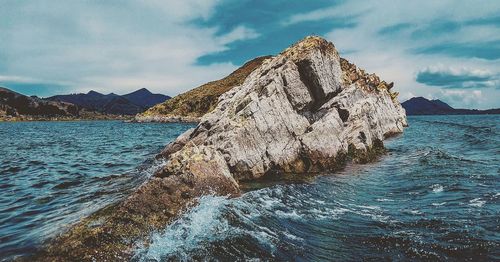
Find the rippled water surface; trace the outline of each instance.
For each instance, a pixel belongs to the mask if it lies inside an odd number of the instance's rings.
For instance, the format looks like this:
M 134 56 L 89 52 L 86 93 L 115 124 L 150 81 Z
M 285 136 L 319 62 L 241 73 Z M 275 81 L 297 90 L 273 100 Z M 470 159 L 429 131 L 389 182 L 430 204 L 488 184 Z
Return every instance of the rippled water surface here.
M 375 163 L 364 165 L 351 165 L 339 173 L 320 176 L 307 183 L 276 185 L 245 193 L 242 197 L 233 199 L 210 196 L 200 198 L 200 204 L 164 230 L 153 234 L 151 246 L 145 247 L 138 246 L 134 260 L 140 261 L 199 260 L 243 260 L 247 259 L 312 261 L 333 260 L 500 260 L 500 116 L 422 116 L 409 118 L 409 126 L 403 135 L 384 142 L 390 152 Z M 50 232 L 60 230 L 58 227 L 123 196 L 147 177 L 158 163 L 147 161 L 170 140 L 190 125 L 128 124 L 116 122 L 85 122 L 81 123 L 20 123 L 0 124 L 1 151 L 0 214 L 0 251 L 3 257 L 27 252 Z
M 122 197 L 148 177 L 159 164 L 153 161 L 154 157 L 167 143 L 192 126 L 184 124 L 134 124 L 115 121 L 83 122 L 34 122 L 0 123 L 0 259 L 11 259 L 14 255 L 29 254 L 42 241 L 83 216 Z
M 425 116 L 409 118 L 410 127 L 400 136 L 385 142 L 390 153 L 374 164 L 350 166 L 340 173 L 318 177 L 311 183 L 274 186 L 246 193 L 241 198 L 203 197 L 200 205 L 164 231 L 154 234 L 152 245 L 147 248 L 139 248 L 136 257 L 138 261 L 155 260 L 190 260 L 194 259 L 223 260 L 247 259 L 312 261 L 379 260 L 457 260 L 492 261 L 500 258 L 500 116 Z

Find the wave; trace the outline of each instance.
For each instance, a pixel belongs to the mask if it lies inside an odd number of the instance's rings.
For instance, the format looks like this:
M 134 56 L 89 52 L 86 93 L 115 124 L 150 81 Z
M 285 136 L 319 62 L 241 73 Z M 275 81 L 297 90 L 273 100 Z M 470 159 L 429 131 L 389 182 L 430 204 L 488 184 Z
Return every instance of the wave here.
M 428 147 L 427 149 L 421 152 L 419 160 L 421 163 L 426 164 L 448 165 L 452 162 L 462 163 L 467 163 L 486 164 L 484 161 L 474 160 L 452 154 L 448 151 L 444 149 L 440 148 L 432 147 Z
M 495 127 L 496 126 L 478 126 L 453 122 L 447 122 L 443 121 L 431 120 L 415 119 L 415 121 L 423 122 L 433 124 L 443 125 L 460 128 L 463 129 L 467 129 L 473 131 L 496 134 Z
M 164 232 L 154 233 L 151 237 L 151 244 L 148 246 L 139 246 L 136 254 L 133 260 L 140 261 L 161 261 L 174 258 L 181 261 L 189 261 L 191 257 L 190 252 L 199 249 L 202 243 L 211 242 L 224 239 L 237 232 L 229 225 L 228 220 L 223 217 L 223 208 L 229 204 L 229 200 L 225 197 L 209 196 L 204 196 L 198 199 L 199 204 L 172 224 L 167 227 Z

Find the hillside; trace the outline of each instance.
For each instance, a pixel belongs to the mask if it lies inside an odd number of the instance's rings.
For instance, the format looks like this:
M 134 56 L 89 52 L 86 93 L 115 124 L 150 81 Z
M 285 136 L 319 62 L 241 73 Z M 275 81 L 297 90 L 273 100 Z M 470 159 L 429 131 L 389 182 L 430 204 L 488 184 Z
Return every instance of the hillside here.
M 265 59 L 272 57 L 270 56 L 262 56 L 249 61 L 226 77 L 222 79 L 206 83 L 185 93 L 181 94 L 151 108 L 136 117 L 137 120 L 142 121 L 147 121 L 153 118 L 177 118 L 181 117 L 185 120 L 189 120 L 191 119 L 195 121 L 206 113 L 212 111 L 215 107 L 220 96 L 235 86 L 241 85 L 249 74 L 261 65 Z
M 38 117 L 45 116 L 49 117 L 60 116 L 77 116 L 80 110 L 78 106 L 70 103 L 49 101 L 36 97 L 29 97 L 5 88 L 0 87 L 0 117 L 40 116 Z
M 68 102 L 52 101 L 33 96 L 27 96 L 8 89 L 0 87 L 0 121 L 20 121 L 43 120 L 65 120 L 88 119 L 116 119 L 121 117 L 114 115 L 108 115 L 90 111 Z
M 162 103 L 171 98 L 172 97 L 161 94 L 154 94 L 145 88 L 143 88 L 128 94 L 126 94 L 121 97 L 123 97 L 135 104 L 140 106 L 144 108 L 149 108 L 157 104 Z
M 500 114 L 500 109 L 479 110 L 475 109 L 456 109 L 450 106 L 444 102 L 438 99 L 434 100 L 429 100 L 425 98 L 421 97 L 414 97 L 402 103 L 402 105 L 405 109 L 407 115 L 464 115 L 487 114 Z

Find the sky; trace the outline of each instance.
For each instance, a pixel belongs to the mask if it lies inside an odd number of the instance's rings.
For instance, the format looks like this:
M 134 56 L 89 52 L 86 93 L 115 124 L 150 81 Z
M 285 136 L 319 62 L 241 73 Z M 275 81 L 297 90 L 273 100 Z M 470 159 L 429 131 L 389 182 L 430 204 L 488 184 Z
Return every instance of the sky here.
M 123 94 L 142 88 L 172 96 L 186 91 L 206 82 L 224 77 L 248 60 L 261 55 L 274 55 L 307 35 L 319 35 L 334 43 L 341 56 L 387 81 L 395 81 L 395 90 L 400 92 L 400 102 L 416 96 L 442 100 L 457 108 L 500 108 L 500 1 L 423 0 L 417 1 L 353 1 L 233 0 L 118 0 L 99 1 L 95 0 L 0 0 L 0 85 L 28 95 L 48 96 L 94 90 L 99 92 Z

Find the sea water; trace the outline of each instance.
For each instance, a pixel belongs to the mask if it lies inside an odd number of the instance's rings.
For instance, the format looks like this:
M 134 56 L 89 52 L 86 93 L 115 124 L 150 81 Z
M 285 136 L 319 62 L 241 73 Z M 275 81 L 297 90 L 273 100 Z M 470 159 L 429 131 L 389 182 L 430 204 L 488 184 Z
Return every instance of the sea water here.
M 307 183 L 279 184 L 247 192 L 238 198 L 207 196 L 200 198 L 200 204 L 163 229 L 153 233 L 149 246 L 137 245 L 134 261 L 192 260 L 272 260 L 318 261 L 337 260 L 500 260 L 500 116 L 419 116 L 408 118 L 410 127 L 401 135 L 384 142 L 389 152 L 374 163 L 362 165 L 349 165 L 340 172 L 319 176 Z M 181 124 L 129 124 L 118 122 L 76 122 L 72 123 L 34 122 L 30 123 L 0 123 L 0 138 L 3 144 L 0 150 L 1 175 L 0 188 L 0 257 L 5 258 L 27 254 L 44 240 L 86 214 L 123 197 L 144 180 L 161 164 L 150 159 L 170 140 L 193 125 Z
M 15 256 L 30 254 L 46 239 L 62 231 L 82 217 L 122 198 L 146 179 L 162 164 L 153 158 L 164 146 L 193 125 L 189 124 L 146 124 L 126 123 L 119 121 L 79 121 L 75 122 L 8 122 L 0 123 L 0 259 L 11 259 Z

